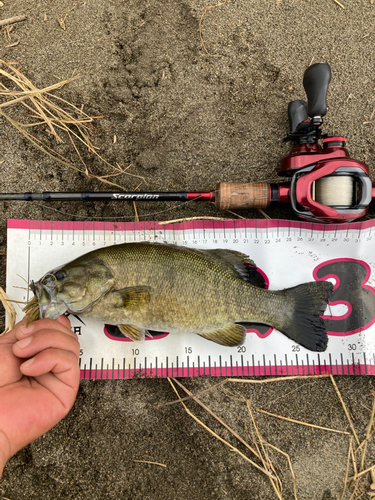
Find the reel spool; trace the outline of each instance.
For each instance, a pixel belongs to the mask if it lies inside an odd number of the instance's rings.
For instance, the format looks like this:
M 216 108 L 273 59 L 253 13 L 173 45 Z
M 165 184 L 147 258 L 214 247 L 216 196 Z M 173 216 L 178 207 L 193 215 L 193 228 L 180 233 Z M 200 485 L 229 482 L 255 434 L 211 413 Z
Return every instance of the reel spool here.
M 353 205 L 354 187 L 354 178 L 351 176 L 327 176 L 316 180 L 312 186 L 312 199 L 325 206 L 336 207 L 334 206 L 350 207 Z

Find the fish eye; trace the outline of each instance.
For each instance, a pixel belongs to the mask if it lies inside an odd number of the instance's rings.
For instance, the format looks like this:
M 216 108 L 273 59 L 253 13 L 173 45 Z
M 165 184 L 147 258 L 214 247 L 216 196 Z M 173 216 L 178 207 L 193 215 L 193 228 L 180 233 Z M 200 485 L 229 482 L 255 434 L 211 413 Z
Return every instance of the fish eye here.
M 65 277 L 65 273 L 63 271 L 59 271 L 57 272 L 56 272 L 55 276 L 56 280 L 60 281 L 61 280 Z

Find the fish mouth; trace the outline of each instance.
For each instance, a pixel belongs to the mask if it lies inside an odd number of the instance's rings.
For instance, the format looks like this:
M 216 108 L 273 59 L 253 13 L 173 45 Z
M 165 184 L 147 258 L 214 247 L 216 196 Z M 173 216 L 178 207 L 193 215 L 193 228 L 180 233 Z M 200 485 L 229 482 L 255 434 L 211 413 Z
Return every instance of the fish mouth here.
M 42 282 L 38 282 L 33 284 L 34 290 L 33 290 L 37 298 L 39 306 L 39 314 L 40 318 L 46 318 L 55 319 L 67 311 L 67 307 L 62 301 L 58 302 L 55 297 L 54 290 L 54 286 L 52 289 L 46 284 L 40 283 Z

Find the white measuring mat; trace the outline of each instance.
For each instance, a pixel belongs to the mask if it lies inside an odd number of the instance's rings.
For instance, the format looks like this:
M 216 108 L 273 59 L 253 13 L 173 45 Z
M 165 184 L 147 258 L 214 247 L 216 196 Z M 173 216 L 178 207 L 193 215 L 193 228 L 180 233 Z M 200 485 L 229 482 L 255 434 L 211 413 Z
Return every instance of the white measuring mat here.
M 255 262 L 269 289 L 278 290 L 314 280 L 329 280 L 335 284 L 330 306 L 325 314 L 329 340 L 327 352 L 319 353 L 309 351 L 290 340 L 281 333 L 266 326 L 255 325 L 249 326 L 246 341 L 242 346 L 224 347 L 193 334 L 158 334 L 144 342 L 133 342 L 119 335 L 116 329 L 84 318 L 85 326 L 70 315 L 73 329 L 79 336 L 81 347 L 80 365 L 82 378 L 110 379 L 142 377 L 191 376 L 205 375 L 220 376 L 311 374 L 323 373 L 342 374 L 375 374 L 375 221 L 336 225 L 328 225 L 279 220 L 198 221 L 163 225 L 157 222 L 122 223 L 8 220 L 7 277 L 7 294 L 11 300 L 24 301 L 31 299 L 32 292 L 26 289 L 25 281 L 38 280 L 49 270 L 66 263 L 93 249 L 120 243 L 147 241 L 162 242 L 199 249 L 232 249 L 249 255 Z M 17 320 L 22 319 L 22 310 L 18 308 Z

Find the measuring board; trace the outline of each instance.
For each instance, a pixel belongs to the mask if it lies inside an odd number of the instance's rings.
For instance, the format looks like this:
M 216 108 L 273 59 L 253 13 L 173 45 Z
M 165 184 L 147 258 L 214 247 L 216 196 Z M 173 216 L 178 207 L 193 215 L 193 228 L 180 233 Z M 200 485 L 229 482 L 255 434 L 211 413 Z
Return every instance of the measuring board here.
M 234 347 L 221 346 L 193 334 L 157 334 L 143 342 L 133 342 L 118 335 L 117 329 L 84 318 L 85 326 L 71 315 L 72 328 L 78 335 L 81 347 L 80 365 L 82 379 L 118 379 L 138 377 L 194 376 L 205 375 L 218 376 L 340 374 L 375 374 L 375 221 L 336 225 L 328 225 L 279 220 L 198 221 L 163 225 L 157 222 L 117 223 L 107 222 L 65 222 L 8 220 L 7 277 L 7 294 L 11 300 L 28 301 L 32 294 L 25 286 L 25 281 L 38 280 L 48 271 L 96 248 L 122 243 L 147 241 L 162 242 L 199 249 L 233 249 L 249 255 L 255 262 L 269 290 L 278 290 L 314 280 L 329 280 L 334 283 L 334 292 L 324 316 L 329 334 L 328 350 L 322 353 L 314 353 L 294 343 L 278 331 L 266 326 L 250 325 L 244 345 Z M 17 319 L 22 319 L 22 310 L 18 308 Z

